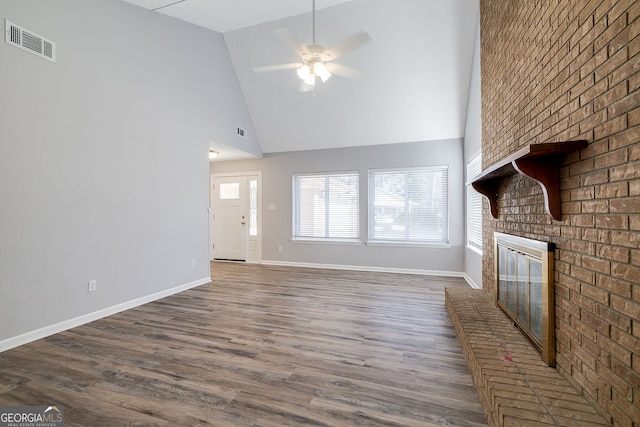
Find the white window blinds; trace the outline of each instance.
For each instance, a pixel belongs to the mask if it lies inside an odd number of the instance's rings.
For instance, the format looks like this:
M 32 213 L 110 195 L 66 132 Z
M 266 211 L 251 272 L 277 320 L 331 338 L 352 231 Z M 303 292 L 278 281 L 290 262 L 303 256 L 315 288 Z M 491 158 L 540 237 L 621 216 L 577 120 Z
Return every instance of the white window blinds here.
M 477 154 L 467 165 L 467 184 L 466 188 L 467 196 L 467 245 L 476 249 L 482 252 L 482 196 L 471 186 L 471 182 L 479 176 L 482 170 L 481 165 L 481 154 Z
M 358 186 L 359 177 L 357 172 L 304 175 L 293 175 L 293 208 L 294 212 L 293 225 L 293 239 L 359 239 L 358 212 Z
M 437 243 L 448 243 L 448 166 L 442 166 L 437 167 L 385 170 L 369 170 L 369 185 L 368 212 L 369 220 L 369 240 L 376 241 L 395 241 Z

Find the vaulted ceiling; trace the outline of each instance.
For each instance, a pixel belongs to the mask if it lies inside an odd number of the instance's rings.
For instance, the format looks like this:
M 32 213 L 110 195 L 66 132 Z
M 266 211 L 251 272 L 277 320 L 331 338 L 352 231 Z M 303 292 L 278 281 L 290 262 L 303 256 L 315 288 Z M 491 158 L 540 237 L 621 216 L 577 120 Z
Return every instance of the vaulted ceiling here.
M 318 82 L 312 92 L 299 92 L 300 80 L 294 68 L 260 74 L 253 70 L 257 66 L 300 62 L 300 55 L 283 38 L 279 29 L 283 29 L 300 45 L 312 43 L 312 0 L 126 0 L 131 3 L 223 33 L 258 139 L 264 153 L 448 139 L 463 137 L 478 13 L 478 0 L 316 0 L 316 43 L 328 48 L 364 30 L 372 41 L 334 60 L 339 64 L 361 72 L 358 77 L 333 76 L 324 83 Z M 225 151 L 225 141 L 212 141 L 213 147 Z

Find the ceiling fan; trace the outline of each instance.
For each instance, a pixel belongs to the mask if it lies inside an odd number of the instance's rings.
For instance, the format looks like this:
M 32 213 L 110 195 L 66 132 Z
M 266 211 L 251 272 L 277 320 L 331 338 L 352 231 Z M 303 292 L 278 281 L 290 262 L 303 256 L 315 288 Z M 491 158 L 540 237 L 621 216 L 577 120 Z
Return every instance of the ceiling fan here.
M 334 74 L 352 78 L 359 76 L 360 71 L 336 63 L 332 61 L 355 49 L 369 42 L 371 38 L 366 32 L 361 31 L 329 48 L 324 47 L 316 43 L 316 1 L 312 0 L 312 44 L 304 45 L 296 41 L 286 29 L 280 28 L 275 31 L 301 58 L 301 62 L 260 66 L 253 67 L 254 71 L 258 73 L 295 69 L 298 76 L 301 80 L 300 91 L 312 91 L 315 87 L 318 78 L 324 83 Z

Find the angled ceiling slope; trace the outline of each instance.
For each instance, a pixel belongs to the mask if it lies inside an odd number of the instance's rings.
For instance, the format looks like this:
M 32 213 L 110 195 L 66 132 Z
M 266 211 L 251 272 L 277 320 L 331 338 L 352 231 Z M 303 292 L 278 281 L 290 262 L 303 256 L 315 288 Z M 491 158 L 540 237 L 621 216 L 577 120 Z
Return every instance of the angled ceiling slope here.
M 124 0 L 130 3 L 152 10 L 222 33 L 301 14 L 308 13 L 311 7 L 311 0 L 171 0 Z M 316 0 L 316 8 L 321 9 L 354 0 Z
M 463 137 L 469 88 L 474 42 L 479 6 L 478 0 L 367 0 L 342 1 L 317 0 L 316 31 L 318 44 L 328 47 L 362 30 L 370 34 L 371 42 L 337 60 L 342 65 L 361 71 L 361 76 L 355 79 L 336 76 L 317 86 L 314 92 L 302 93 L 298 91 L 300 80 L 293 69 L 267 73 L 256 73 L 252 68 L 262 65 L 299 62 L 299 55 L 278 36 L 278 29 L 283 27 L 301 44 L 311 44 L 311 0 L 186 0 L 158 11 L 223 33 L 235 70 L 264 153 L 448 139 Z M 172 0 L 127 0 L 151 9 L 169 4 Z

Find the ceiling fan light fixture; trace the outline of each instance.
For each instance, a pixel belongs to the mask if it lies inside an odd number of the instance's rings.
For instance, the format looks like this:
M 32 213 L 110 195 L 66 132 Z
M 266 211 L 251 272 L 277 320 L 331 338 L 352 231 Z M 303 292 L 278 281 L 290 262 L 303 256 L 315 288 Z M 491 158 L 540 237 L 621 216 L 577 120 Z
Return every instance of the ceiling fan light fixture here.
M 311 72 L 311 68 L 307 65 L 305 64 L 303 65 L 297 69 L 297 73 L 299 77 L 303 80 L 307 79 Z
M 327 81 L 331 76 L 332 74 L 327 70 L 326 65 L 322 62 L 318 62 L 314 63 L 314 74 L 319 77 L 320 77 L 323 83 Z
M 303 79 L 305 84 L 312 86 L 314 86 L 316 82 L 316 78 L 315 74 L 311 73 L 309 73 L 309 75 L 304 79 Z

